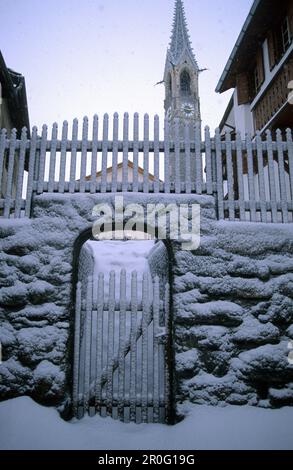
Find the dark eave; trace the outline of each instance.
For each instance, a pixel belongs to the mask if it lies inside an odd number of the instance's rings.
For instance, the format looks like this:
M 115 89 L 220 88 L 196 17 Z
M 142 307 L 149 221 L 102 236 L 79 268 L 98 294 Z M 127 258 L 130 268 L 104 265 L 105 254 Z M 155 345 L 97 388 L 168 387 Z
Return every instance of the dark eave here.
M 7 99 L 10 116 L 12 123 L 12 127 L 17 129 L 19 135 L 23 127 L 27 128 L 29 134 L 30 129 L 27 99 L 25 81 L 24 77 L 20 74 L 13 71 L 7 67 L 2 54 L 0 50 L 0 80 L 2 88 L 3 97 Z
M 288 4 L 288 0 L 255 0 L 253 4 L 231 54 L 216 88 L 216 92 L 222 93 L 236 86 L 236 75 L 252 67 L 251 61 L 255 56 L 256 51 L 263 42 L 266 36 L 267 31 L 281 18 Z

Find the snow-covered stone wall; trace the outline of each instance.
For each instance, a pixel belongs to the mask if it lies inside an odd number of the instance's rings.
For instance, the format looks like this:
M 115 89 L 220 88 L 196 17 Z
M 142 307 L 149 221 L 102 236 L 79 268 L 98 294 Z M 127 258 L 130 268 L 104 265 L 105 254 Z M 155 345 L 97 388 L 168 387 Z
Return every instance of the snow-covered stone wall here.
M 284 225 L 218 222 L 211 222 L 203 227 L 200 248 L 195 252 L 176 251 L 174 273 L 174 306 L 176 349 L 176 364 L 179 399 L 186 398 L 195 403 L 222 404 L 248 404 L 264 406 L 279 406 L 293 404 L 293 367 L 288 360 L 288 345 L 293 336 L 293 225 Z
M 288 340 L 293 337 L 293 226 L 216 222 L 213 197 L 125 194 L 125 203 L 181 203 L 196 202 L 201 205 L 201 247 L 194 252 L 181 251 L 179 242 L 169 240 L 168 245 L 173 254 L 170 259 L 174 312 L 174 341 L 177 393 L 178 400 L 189 399 L 196 403 L 222 404 L 227 403 L 246 403 L 276 406 L 293 403 L 293 367 L 288 364 Z M 2 363 L 0 367 L 0 400 L 28 394 L 40 403 L 58 405 L 70 400 L 72 385 L 72 352 L 74 325 L 74 298 L 78 253 L 86 239 L 85 232 L 90 236 L 94 218 L 91 213 L 94 205 L 103 202 L 114 204 L 114 194 L 70 195 L 47 194 L 34 197 L 32 219 L 0 220 L 0 339 L 2 347 Z

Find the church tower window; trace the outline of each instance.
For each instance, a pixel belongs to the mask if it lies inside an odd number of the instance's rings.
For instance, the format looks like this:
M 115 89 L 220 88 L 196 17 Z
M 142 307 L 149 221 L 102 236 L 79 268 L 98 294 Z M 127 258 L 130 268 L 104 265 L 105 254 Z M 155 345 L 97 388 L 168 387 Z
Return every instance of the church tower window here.
M 182 96 L 189 96 L 191 93 L 191 79 L 189 74 L 187 70 L 185 70 L 181 73 L 180 80 L 180 88 Z

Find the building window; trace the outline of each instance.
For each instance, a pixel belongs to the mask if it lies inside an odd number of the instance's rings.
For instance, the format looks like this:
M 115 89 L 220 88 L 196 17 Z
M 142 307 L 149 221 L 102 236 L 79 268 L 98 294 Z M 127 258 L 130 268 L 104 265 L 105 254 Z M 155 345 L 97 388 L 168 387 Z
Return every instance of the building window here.
M 251 100 L 253 100 L 255 97 L 259 92 L 264 82 L 265 78 L 264 64 L 263 55 L 263 49 L 261 45 L 257 50 L 256 55 L 256 61 L 249 75 L 249 91 Z
M 290 46 L 292 42 L 292 34 L 290 30 L 289 19 L 287 15 L 281 22 L 279 22 L 277 26 L 268 33 L 268 41 L 269 51 L 270 65 L 271 71 L 275 65 L 281 60 L 283 56 Z
M 291 39 L 290 34 L 288 17 L 286 17 L 282 23 L 281 28 L 282 39 L 283 51 L 284 53 L 288 49 L 291 43 Z
M 183 96 L 190 95 L 191 91 L 191 81 L 189 73 L 185 70 L 181 73 L 180 80 L 180 87 L 181 93 Z

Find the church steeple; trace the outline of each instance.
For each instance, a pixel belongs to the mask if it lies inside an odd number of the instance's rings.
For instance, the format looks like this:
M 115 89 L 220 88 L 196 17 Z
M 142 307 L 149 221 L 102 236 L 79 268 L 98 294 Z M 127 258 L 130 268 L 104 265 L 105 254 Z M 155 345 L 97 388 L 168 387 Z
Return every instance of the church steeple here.
M 170 139 L 173 140 L 175 123 L 179 120 L 179 128 L 180 138 L 184 139 L 186 123 L 190 130 L 190 139 L 194 140 L 196 126 L 200 128 L 201 122 L 199 92 L 198 85 L 199 69 L 191 44 L 182 0 L 175 0 L 175 7 L 173 24 L 170 44 L 167 51 L 164 76 L 165 94 L 165 100 L 164 105 L 165 111 L 165 115 L 169 122 L 170 135 Z M 181 163 L 181 171 L 182 179 L 186 178 L 184 158 Z M 173 178 L 175 170 L 171 161 L 171 178 Z
M 198 67 L 193 51 L 188 30 L 185 14 L 184 8 L 182 0 L 176 0 L 175 7 L 174 15 L 172 32 L 170 45 L 169 52 L 174 64 L 178 64 L 180 61 L 182 55 L 185 51 L 189 54 L 190 58 L 193 63 L 195 67 Z

